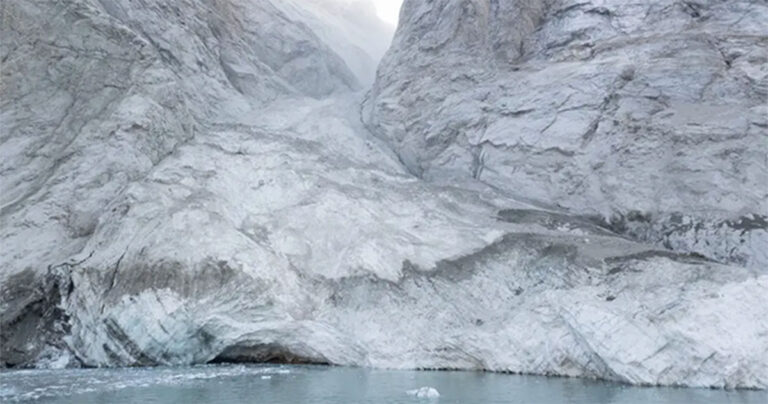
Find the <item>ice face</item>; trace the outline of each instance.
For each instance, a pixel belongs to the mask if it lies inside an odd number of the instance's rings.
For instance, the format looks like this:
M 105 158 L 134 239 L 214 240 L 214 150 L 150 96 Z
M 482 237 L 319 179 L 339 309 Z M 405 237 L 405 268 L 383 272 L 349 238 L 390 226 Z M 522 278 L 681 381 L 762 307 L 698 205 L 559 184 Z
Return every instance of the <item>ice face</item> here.
M 1 362 L 9 366 L 81 366 L 176 365 L 234 361 L 275 361 L 399 368 L 474 369 L 602 378 L 636 384 L 766 388 L 768 372 L 766 242 L 764 63 L 761 55 L 766 7 L 762 2 L 738 1 L 699 6 L 659 1 L 592 6 L 567 2 L 406 1 L 399 31 L 370 92 L 361 91 L 366 63 L 354 67 L 358 48 L 372 61 L 381 50 L 358 34 L 367 21 L 331 13 L 321 3 L 295 0 L 133 3 L 79 0 L 58 7 L 47 1 L 3 3 L 3 116 L 0 275 Z

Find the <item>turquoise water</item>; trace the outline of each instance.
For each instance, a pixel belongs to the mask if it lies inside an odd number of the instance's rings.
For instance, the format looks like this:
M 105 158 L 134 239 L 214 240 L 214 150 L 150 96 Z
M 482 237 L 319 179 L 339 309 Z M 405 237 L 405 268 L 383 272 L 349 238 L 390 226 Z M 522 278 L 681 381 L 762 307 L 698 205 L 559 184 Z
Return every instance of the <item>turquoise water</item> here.
M 768 393 L 757 391 L 734 391 L 670 388 L 642 388 L 578 379 L 552 378 L 473 372 L 386 371 L 354 368 L 311 366 L 208 365 L 188 368 L 157 368 L 3 371 L 0 375 L 0 402 L 69 403 L 87 404 L 160 403 L 200 404 L 205 403 L 388 403 L 516 403 L 525 404 L 584 403 L 647 404 L 724 403 L 768 404 Z M 406 392 L 424 386 L 434 387 L 441 394 L 438 399 L 417 398 Z

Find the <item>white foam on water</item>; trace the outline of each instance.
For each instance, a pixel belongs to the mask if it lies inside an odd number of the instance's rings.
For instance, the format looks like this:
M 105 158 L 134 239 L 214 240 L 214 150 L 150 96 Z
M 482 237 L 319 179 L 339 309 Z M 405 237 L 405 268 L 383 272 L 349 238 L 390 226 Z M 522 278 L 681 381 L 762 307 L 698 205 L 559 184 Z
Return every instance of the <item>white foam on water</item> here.
M 95 392 L 109 392 L 132 388 L 146 388 L 159 385 L 172 386 L 186 385 L 196 381 L 254 375 L 268 380 L 274 375 L 291 374 L 290 370 L 279 367 L 231 366 L 207 365 L 187 368 L 108 369 L 73 369 L 54 372 L 48 369 L 15 371 L 4 373 L 0 385 L 0 401 L 16 402 L 46 398 L 62 397 Z

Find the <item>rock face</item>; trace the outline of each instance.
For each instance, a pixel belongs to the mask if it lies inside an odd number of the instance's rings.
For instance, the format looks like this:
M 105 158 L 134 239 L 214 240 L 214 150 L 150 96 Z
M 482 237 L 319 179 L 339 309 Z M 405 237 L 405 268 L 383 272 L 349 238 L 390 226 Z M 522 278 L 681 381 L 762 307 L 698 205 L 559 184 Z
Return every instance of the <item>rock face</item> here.
M 112 366 L 272 360 L 397 368 L 456 368 L 591 377 L 640 384 L 768 388 L 768 281 L 766 252 L 766 39 L 764 2 L 558 2 L 463 0 L 405 1 L 401 25 L 364 103 L 360 89 L 380 48 L 358 37 L 342 40 L 367 24 L 334 12 L 350 4 L 288 0 L 151 1 L 32 0 L 2 3 L 1 96 L 0 358 L 5 366 Z
M 405 15 L 391 51 L 384 60 L 363 117 L 371 129 L 393 147 L 409 170 L 422 178 L 473 177 L 514 195 L 579 214 L 602 217 L 619 232 L 678 251 L 695 252 L 719 261 L 759 268 L 768 268 L 768 185 L 768 3 L 754 0 L 705 2 L 681 1 L 526 1 L 442 0 L 433 2 L 405 1 Z

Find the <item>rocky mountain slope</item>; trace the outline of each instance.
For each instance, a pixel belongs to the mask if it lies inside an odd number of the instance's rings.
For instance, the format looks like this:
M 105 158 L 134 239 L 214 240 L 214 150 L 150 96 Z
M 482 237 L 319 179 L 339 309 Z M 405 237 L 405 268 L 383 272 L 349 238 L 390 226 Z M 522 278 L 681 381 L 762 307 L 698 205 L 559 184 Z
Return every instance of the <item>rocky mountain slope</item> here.
M 369 127 L 394 148 L 410 172 L 423 178 L 470 177 L 534 201 L 581 215 L 597 217 L 620 233 L 678 251 L 694 252 L 719 261 L 758 268 L 768 268 L 768 161 L 768 4 L 764 1 L 541 1 L 444 1 L 407 1 L 401 26 L 391 51 L 384 60 L 364 116 Z
M 349 4 L 293 0 L 75 1 L 27 0 L 2 3 L 0 178 L 0 358 L 5 366 L 116 366 L 271 360 L 398 368 L 476 369 L 599 378 L 637 384 L 767 388 L 768 384 L 768 276 L 766 272 L 766 80 L 766 3 L 761 1 L 681 2 L 568 1 L 405 0 L 402 23 L 368 93 L 365 88 L 381 43 L 349 34 L 370 26 L 370 38 L 387 38 L 386 29 L 336 12 Z

